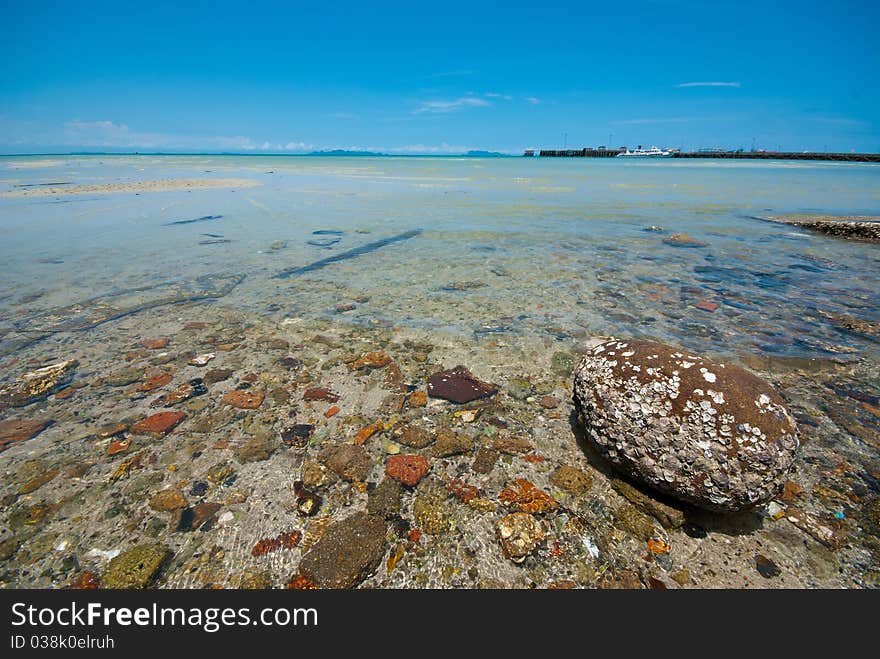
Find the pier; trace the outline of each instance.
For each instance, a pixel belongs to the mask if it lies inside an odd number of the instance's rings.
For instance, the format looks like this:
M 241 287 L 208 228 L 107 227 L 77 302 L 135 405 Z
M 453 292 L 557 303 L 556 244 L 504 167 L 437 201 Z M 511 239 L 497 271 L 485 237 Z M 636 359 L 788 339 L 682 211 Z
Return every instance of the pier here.
M 794 160 L 831 161 L 850 162 L 880 162 L 880 153 L 839 153 L 805 152 L 757 151 L 742 151 L 704 150 L 706 151 L 683 152 L 675 151 L 668 157 L 673 158 L 735 159 Z M 611 149 L 601 146 L 596 148 L 568 149 L 559 150 L 549 149 L 529 149 L 525 151 L 524 156 L 529 157 L 565 157 L 606 158 L 615 157 L 626 150 L 626 146 L 618 149 Z

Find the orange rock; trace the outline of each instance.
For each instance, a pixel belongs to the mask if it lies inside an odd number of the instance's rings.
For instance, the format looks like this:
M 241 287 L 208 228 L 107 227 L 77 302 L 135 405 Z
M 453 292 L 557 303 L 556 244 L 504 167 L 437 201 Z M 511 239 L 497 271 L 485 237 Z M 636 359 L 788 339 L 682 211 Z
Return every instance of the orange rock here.
M 166 489 L 154 495 L 149 501 L 149 506 L 154 510 L 166 512 L 184 509 L 188 506 L 188 502 L 185 496 L 179 490 L 173 489 Z
M 310 582 L 302 575 L 297 574 L 287 585 L 287 589 L 292 589 L 307 590 L 316 589 L 316 586 Z
M 359 445 L 363 445 L 369 438 L 379 430 L 378 424 L 371 424 L 360 429 L 356 434 L 354 438 L 355 444 Z
M 97 574 L 89 571 L 86 571 L 75 577 L 70 586 L 71 589 L 78 590 L 97 590 L 100 586 L 100 580 Z
M 519 511 L 533 514 L 546 512 L 555 509 L 558 504 L 549 494 L 537 488 L 529 481 L 525 479 L 517 479 L 512 486 L 505 487 L 498 497 L 502 502 L 514 505 Z
M 325 388 L 319 387 L 306 390 L 303 395 L 303 400 L 310 401 L 315 401 L 319 400 L 334 403 L 339 400 L 339 396 L 333 392 Z
M 545 457 L 537 454 L 528 454 L 520 457 L 524 460 L 530 463 L 540 463 L 545 461 Z
M 415 408 L 424 407 L 427 403 L 428 396 L 426 391 L 421 390 L 417 390 L 412 393 L 409 397 L 409 406 Z
M 251 554 L 255 557 L 261 557 L 278 550 L 283 549 L 292 549 L 296 547 L 302 538 L 302 533 L 298 529 L 290 532 L 283 532 L 274 538 L 268 538 L 258 541 L 252 549 Z
M 780 498 L 784 501 L 792 501 L 803 492 L 803 488 L 795 482 L 788 480 L 784 485 L 783 493 Z
M 146 339 L 141 342 L 141 345 L 145 348 L 153 350 L 156 349 L 162 349 L 168 346 L 169 342 L 169 338 L 161 337 L 163 338 L 151 339 Z
M 424 476 L 430 468 L 430 464 L 425 457 L 416 455 L 396 455 L 389 458 L 386 464 L 385 472 L 387 476 L 395 479 L 405 485 L 412 487 L 416 485 Z
M 61 400 L 66 399 L 70 397 L 78 390 L 86 386 L 86 383 L 79 382 L 71 385 L 59 391 L 54 394 L 54 398 L 57 400 Z
M 107 455 L 110 456 L 126 451 L 130 447 L 132 439 L 127 438 L 122 440 L 118 440 L 111 443 L 107 450 Z
M 172 375 L 168 373 L 160 373 L 150 377 L 143 383 L 136 387 L 136 391 L 147 392 L 160 388 L 170 383 L 172 379 Z
M 652 539 L 647 541 L 647 549 L 650 553 L 657 554 L 666 554 L 671 551 L 671 547 L 668 543 L 658 540 Z
M 708 301 L 704 300 L 700 300 L 692 305 L 695 307 L 702 310 L 710 312 L 714 312 L 718 308 L 718 304 Z
M 358 359 L 353 362 L 350 366 L 351 369 L 355 370 L 363 368 L 368 368 L 375 369 L 384 367 L 391 363 L 392 359 L 388 354 L 383 351 L 378 351 L 374 352 L 370 352 L 363 355 Z
M 394 552 L 390 554 L 386 562 L 386 566 L 388 573 L 392 572 L 395 568 L 397 564 L 403 557 L 405 553 L 405 546 L 403 543 L 399 543 L 396 547 Z
M 480 491 L 477 487 L 468 484 L 464 481 L 460 479 L 451 479 L 446 482 L 447 489 L 457 498 L 464 503 L 468 503 L 479 495 Z
M 167 434 L 186 418 L 186 413 L 179 411 L 167 411 L 152 415 L 138 422 L 131 427 L 131 432 L 135 434 L 148 434 L 156 436 L 163 436 Z
M 325 418 L 330 418 L 336 415 L 340 410 L 339 406 L 335 405 L 334 405 L 328 409 L 324 414 Z
M 232 406 L 241 409 L 257 409 L 263 401 L 264 395 L 263 391 L 245 390 L 233 390 L 224 395 L 221 401 L 224 404 Z
M 419 529 L 412 529 L 408 536 L 409 541 L 416 543 L 420 541 L 422 534 Z

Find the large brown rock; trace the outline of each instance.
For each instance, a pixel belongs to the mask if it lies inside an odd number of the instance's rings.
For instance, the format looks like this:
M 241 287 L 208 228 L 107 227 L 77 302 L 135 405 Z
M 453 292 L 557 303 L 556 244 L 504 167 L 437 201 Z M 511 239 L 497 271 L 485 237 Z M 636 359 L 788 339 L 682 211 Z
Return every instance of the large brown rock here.
M 769 384 L 741 368 L 704 359 L 684 350 L 653 342 L 611 340 L 592 348 L 575 369 L 574 400 L 578 414 L 592 440 L 615 467 L 629 476 L 678 499 L 711 510 L 726 512 L 735 511 L 769 500 L 782 490 L 799 444 L 797 427 L 780 396 Z
M 355 587 L 374 572 L 380 564 L 385 552 L 387 526 L 381 517 L 363 512 L 359 512 L 330 526 L 322 537 L 305 553 L 299 567 L 300 574 L 317 587 L 324 588 L 344 589 Z
M 463 366 L 457 366 L 452 369 L 438 372 L 430 376 L 428 382 L 428 396 L 438 398 L 461 404 L 492 396 L 497 392 L 497 388 L 490 384 L 479 379 Z

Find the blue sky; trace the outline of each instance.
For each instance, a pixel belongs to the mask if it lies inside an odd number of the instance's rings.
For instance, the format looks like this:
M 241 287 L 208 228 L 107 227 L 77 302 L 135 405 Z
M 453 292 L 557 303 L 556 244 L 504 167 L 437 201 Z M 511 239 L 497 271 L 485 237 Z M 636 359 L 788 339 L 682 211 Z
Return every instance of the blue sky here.
M 524 148 L 610 144 L 700 147 L 880 151 L 880 2 L 749 1 L 745 0 L 574 2 L 297 2 L 121 2 L 0 0 L 0 153 L 65 152 L 70 150 L 292 152 L 338 148 L 407 153 L 448 153 L 474 149 L 520 152 Z

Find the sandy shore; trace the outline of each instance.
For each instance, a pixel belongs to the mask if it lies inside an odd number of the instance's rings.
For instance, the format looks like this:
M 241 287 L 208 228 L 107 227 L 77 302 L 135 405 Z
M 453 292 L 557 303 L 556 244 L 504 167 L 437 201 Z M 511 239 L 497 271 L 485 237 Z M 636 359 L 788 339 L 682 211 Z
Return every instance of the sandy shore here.
M 253 187 L 259 185 L 259 182 L 251 179 L 229 178 L 213 178 L 209 179 L 165 179 L 149 181 L 127 182 L 87 185 L 56 185 L 33 187 L 0 193 L 0 197 L 10 198 L 64 195 L 92 194 L 161 192 Z

